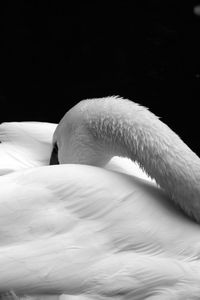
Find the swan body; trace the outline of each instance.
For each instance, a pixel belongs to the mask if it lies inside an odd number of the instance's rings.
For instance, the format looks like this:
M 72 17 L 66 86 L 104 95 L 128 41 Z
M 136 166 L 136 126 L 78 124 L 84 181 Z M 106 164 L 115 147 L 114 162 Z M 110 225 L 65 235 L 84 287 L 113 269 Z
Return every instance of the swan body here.
M 14 156 L 16 158 L 15 152 L 20 153 L 16 160 L 21 160 L 21 148 L 27 154 L 23 163 L 12 166 L 3 165 L 1 174 L 8 174 L 0 177 L 0 293 L 12 290 L 20 295 L 32 295 L 49 294 L 54 295 L 67 294 L 60 297 L 65 300 L 116 299 L 145 299 L 149 300 L 168 299 L 198 299 L 200 292 L 200 226 L 183 213 L 169 198 L 173 198 L 189 214 L 198 219 L 198 211 L 194 212 L 193 208 L 198 206 L 198 193 L 197 182 L 193 179 L 198 179 L 199 159 L 170 129 L 144 108 L 125 100 L 110 97 L 99 100 L 84 100 L 67 113 L 56 128 L 53 138 L 53 145 L 57 147 L 59 166 L 45 166 L 49 160 L 51 149 L 50 143 L 56 124 L 48 131 L 49 135 L 34 135 L 34 144 L 23 142 L 36 131 L 30 126 L 30 131 L 24 135 L 22 141 L 16 137 Z M 140 178 L 128 162 L 126 169 L 117 159 L 114 166 L 119 172 L 104 169 L 104 166 L 112 168 L 113 156 L 128 157 L 138 163 L 158 184 Z M 175 183 L 180 184 L 173 191 Z M 35 153 L 33 145 L 38 145 Z M 0 144 L 0 152 L 3 145 L 5 141 Z M 13 136 L 9 141 L 12 146 Z M 189 188 L 185 196 L 185 188 Z
M 87 296 L 92 299 L 104 299 L 108 297 L 126 299 L 189 299 L 196 299 L 200 292 L 200 231 L 199 226 L 187 217 L 171 203 L 164 192 L 146 181 L 127 175 L 106 170 L 92 166 L 68 164 L 70 165 L 39 167 L 10 174 L 0 177 L 0 244 L 0 293 L 12 289 L 18 294 L 62 294 Z

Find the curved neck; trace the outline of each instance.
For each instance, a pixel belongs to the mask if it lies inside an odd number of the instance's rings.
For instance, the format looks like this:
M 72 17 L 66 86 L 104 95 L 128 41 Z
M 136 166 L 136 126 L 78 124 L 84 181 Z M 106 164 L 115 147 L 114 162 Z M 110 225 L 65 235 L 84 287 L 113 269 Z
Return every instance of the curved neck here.
M 181 206 L 188 215 L 192 216 L 198 221 L 200 221 L 200 159 L 172 130 L 147 109 L 131 101 L 109 96 L 108 98 L 85 100 L 81 102 L 73 108 L 65 115 L 58 128 L 58 131 L 64 129 L 66 134 L 66 141 L 62 145 L 59 159 L 61 163 L 78 163 L 102 166 L 108 162 L 112 156 L 120 156 L 127 157 L 134 161 L 138 162 L 141 167 L 150 177 L 155 179 L 158 185 L 166 191 L 174 202 Z M 65 155 L 64 151 L 68 149 Z

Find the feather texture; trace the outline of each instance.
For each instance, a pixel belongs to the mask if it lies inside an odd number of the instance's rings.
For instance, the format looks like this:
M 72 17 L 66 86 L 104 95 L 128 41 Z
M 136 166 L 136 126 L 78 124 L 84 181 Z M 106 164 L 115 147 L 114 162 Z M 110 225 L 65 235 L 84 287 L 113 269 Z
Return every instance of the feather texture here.
M 200 235 L 199 226 L 186 217 L 169 202 L 166 195 L 152 184 L 142 180 L 126 175 L 88 166 L 68 165 L 37 168 L 18 172 L 0 178 L 1 189 L 0 194 L 1 216 L 0 283 L 0 291 L 3 292 L 11 288 L 19 294 L 43 293 L 85 295 L 95 299 L 99 297 L 103 299 L 108 297 L 128 299 L 147 299 L 151 296 L 174 293 L 177 297 L 184 294 L 191 286 L 191 281 L 196 290 L 200 293 L 200 279 L 198 258 L 200 249 L 199 239 Z M 14 200 L 13 194 L 17 195 Z

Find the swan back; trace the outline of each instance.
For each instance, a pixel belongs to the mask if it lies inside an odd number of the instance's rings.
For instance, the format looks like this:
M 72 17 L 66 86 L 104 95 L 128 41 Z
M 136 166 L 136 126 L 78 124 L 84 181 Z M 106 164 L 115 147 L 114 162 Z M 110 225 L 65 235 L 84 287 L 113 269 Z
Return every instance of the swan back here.
M 3 245 L 0 249 L 0 291 L 8 290 L 12 286 L 17 293 L 63 293 L 75 295 L 85 294 L 97 297 L 110 297 L 118 299 L 120 293 L 122 299 L 144 299 L 151 295 L 172 295 L 182 295 L 200 293 L 200 274 L 199 269 L 200 245 L 199 241 L 200 237 L 199 226 L 186 217 L 169 202 L 167 196 L 153 185 L 127 175 L 109 171 L 100 168 L 68 164 L 68 165 L 35 168 L 0 177 L 1 188 L 0 193 L 0 231 L 0 241 Z

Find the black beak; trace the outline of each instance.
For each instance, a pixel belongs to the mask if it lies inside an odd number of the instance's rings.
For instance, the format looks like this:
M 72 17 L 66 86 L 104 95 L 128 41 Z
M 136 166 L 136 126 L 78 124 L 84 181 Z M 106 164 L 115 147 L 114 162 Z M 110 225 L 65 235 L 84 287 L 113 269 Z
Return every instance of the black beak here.
M 58 155 L 58 147 L 56 142 L 53 147 L 53 149 L 51 155 L 49 164 L 52 165 L 54 165 L 59 164 Z

